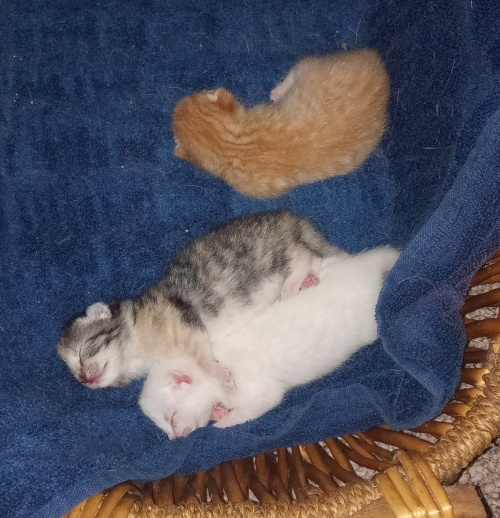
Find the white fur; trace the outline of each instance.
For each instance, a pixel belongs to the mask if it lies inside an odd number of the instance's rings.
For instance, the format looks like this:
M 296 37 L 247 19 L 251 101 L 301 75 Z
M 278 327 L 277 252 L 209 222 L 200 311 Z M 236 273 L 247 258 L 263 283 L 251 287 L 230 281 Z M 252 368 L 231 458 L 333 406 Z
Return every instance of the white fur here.
M 208 424 L 214 405 L 220 402 L 231 411 L 215 425 L 219 427 L 233 426 L 259 417 L 279 404 L 288 390 L 321 377 L 333 371 L 358 349 L 374 341 L 377 336 L 375 308 L 385 275 L 392 268 L 400 253 L 391 247 L 382 247 L 358 255 L 340 254 L 324 260 L 319 275 L 320 285 L 302 291 L 295 297 L 278 302 L 252 316 L 242 314 L 240 328 L 235 321 L 230 331 L 211 336 L 215 357 L 232 373 L 236 386 L 235 392 L 227 393 L 191 359 L 185 356 L 170 358 L 168 364 L 157 364 L 150 372 L 141 395 L 140 404 L 144 412 L 173 439 L 185 435 L 198 427 Z M 192 383 L 172 383 L 172 373 L 188 375 Z

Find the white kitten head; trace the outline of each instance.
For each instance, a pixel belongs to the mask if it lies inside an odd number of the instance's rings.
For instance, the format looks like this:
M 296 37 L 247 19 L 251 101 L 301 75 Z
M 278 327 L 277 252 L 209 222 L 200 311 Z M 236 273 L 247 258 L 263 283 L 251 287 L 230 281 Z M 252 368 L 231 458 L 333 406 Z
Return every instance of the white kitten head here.
M 171 365 L 158 365 L 151 370 L 145 383 L 139 402 L 144 413 L 172 439 L 187 436 L 197 428 L 205 426 L 211 421 L 213 407 L 220 401 L 221 389 L 219 381 L 205 373 L 196 363 L 193 358 L 173 358 Z
M 77 318 L 68 325 L 63 331 L 57 347 L 60 356 L 80 382 L 90 388 L 101 388 L 126 384 L 130 380 L 123 371 L 124 352 L 126 341 L 130 339 L 129 330 L 125 319 L 119 306 L 111 307 L 103 303 L 95 303 L 88 308 L 85 316 Z

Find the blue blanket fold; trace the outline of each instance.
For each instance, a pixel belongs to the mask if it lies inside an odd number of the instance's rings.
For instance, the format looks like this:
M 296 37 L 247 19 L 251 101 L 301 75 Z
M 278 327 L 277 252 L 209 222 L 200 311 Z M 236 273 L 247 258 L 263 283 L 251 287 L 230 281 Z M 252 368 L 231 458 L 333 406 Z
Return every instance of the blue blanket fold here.
M 386 423 L 396 428 L 412 427 L 438 414 L 457 386 L 465 337 L 460 311 L 471 276 L 500 245 L 500 40 L 500 11 L 495 0 L 476 2 L 409 0 L 218 1 L 70 2 L 14 1 L 0 4 L 0 195 L 1 199 L 0 390 L 0 516 L 57 518 L 96 492 L 127 479 L 150 480 L 176 473 L 189 473 L 277 447 L 314 441 Z M 386 281 L 376 310 L 381 339 L 358 353 L 337 372 L 289 393 L 281 406 L 256 421 L 227 430 L 200 428 L 187 438 L 170 442 L 137 408 L 140 380 L 123 389 L 91 391 L 78 384 L 57 356 L 55 346 L 63 324 L 94 302 L 133 296 L 159 280 L 176 252 L 210 229 L 240 215 L 272 208 L 288 208 L 313 220 L 334 243 L 353 253 L 388 243 L 403 247 L 403 254 Z M 297 58 L 341 50 L 343 44 L 351 48 L 369 46 L 379 49 L 392 74 L 391 122 L 381 146 L 357 173 L 298 188 L 282 198 L 264 201 L 244 198 L 219 180 L 174 157 L 170 125 L 173 108 L 181 97 L 198 89 L 225 86 L 247 103 L 263 102 Z

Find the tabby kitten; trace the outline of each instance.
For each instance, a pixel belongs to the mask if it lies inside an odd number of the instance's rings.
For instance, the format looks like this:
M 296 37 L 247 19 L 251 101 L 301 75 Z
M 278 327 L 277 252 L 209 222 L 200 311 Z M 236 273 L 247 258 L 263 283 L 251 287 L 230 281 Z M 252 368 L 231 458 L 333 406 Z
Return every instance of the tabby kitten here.
M 311 57 L 304 59 L 294 66 L 284 81 L 271 92 L 270 98 L 274 103 L 247 108 L 238 102 L 232 94 L 223 88 L 192 94 L 181 100 L 176 107 L 173 116 L 173 130 L 176 141 L 175 156 L 189 161 L 223 179 L 242 194 L 259 198 L 269 198 L 285 194 L 293 187 L 352 172 L 358 169 L 379 144 L 387 123 L 387 108 L 390 92 L 389 75 L 377 52 L 368 48 L 320 57 Z
M 161 281 L 137 298 L 106 304 L 99 302 L 90 306 L 83 317 L 76 318 L 63 330 L 58 346 L 59 354 L 79 381 L 91 388 L 123 385 L 136 378 L 146 375 L 158 359 L 185 353 L 191 355 L 206 372 L 217 377 L 228 391 L 234 387 L 231 375 L 213 357 L 209 336 L 212 331 L 221 334 L 230 329 L 234 315 L 248 309 L 265 307 L 280 299 L 295 295 L 300 289 L 313 283 L 322 258 L 338 252 L 310 222 L 287 211 L 258 213 L 243 217 L 213 231 L 195 241 L 178 255 Z

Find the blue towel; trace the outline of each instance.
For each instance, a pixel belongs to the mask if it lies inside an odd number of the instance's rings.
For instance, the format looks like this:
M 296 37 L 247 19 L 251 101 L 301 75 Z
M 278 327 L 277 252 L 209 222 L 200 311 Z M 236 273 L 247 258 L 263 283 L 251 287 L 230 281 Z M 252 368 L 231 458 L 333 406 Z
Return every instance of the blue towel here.
M 0 3 L 0 194 L 1 198 L 0 391 L 0 516 L 56 518 L 96 492 L 127 479 L 151 480 L 174 473 L 189 473 L 272 448 L 314 441 L 384 423 L 397 428 L 411 427 L 437 415 L 457 387 L 465 335 L 459 313 L 471 276 L 500 245 L 500 12 L 496 0 L 396 0 L 249 0 L 61 1 L 13 0 Z M 187 438 L 170 442 L 137 408 L 140 380 L 123 389 L 90 391 L 79 384 L 58 357 L 55 348 L 62 325 L 94 302 L 134 296 L 159 280 L 175 254 L 195 238 L 241 214 L 285 207 L 312 219 L 335 244 L 353 252 L 389 243 L 405 248 L 399 263 L 386 279 L 377 310 L 381 338 L 332 375 L 291 392 L 281 406 L 257 421 L 226 430 L 201 428 Z M 295 61 L 304 56 L 339 51 L 343 47 L 377 47 L 387 64 L 392 80 L 390 125 L 381 146 L 357 173 L 298 188 L 285 197 L 263 202 L 242 197 L 219 180 L 174 157 L 170 124 L 173 108 L 180 98 L 195 90 L 225 86 L 248 104 L 263 102 Z

